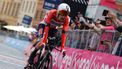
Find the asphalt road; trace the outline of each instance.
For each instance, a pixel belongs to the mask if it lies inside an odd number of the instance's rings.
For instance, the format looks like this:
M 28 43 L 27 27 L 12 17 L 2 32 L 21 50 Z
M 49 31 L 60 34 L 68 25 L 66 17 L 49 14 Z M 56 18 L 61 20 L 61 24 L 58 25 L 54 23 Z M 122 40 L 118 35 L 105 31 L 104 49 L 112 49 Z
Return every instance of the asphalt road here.
M 5 37 L 0 35 L 0 69 L 23 69 L 24 65 L 25 67 L 24 60 L 24 52 L 21 50 L 19 50 L 10 46 L 7 44 L 3 43 Z

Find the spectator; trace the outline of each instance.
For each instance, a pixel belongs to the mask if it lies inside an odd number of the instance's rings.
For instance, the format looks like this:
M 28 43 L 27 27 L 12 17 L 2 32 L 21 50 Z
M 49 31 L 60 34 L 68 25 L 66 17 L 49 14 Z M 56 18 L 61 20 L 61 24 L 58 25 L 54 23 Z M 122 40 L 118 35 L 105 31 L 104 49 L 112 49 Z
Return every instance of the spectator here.
M 105 18 L 106 22 L 106 26 L 101 26 L 101 28 L 100 29 L 104 31 L 105 30 L 115 30 L 115 29 L 111 20 L 111 18 Z M 112 38 L 112 33 L 111 32 L 107 33 L 109 32 L 103 32 L 101 36 L 101 41 L 106 41 L 107 40 L 111 42 Z M 109 50 L 108 46 L 107 46 L 100 42 L 100 46 L 99 46 L 98 50 L 101 51 L 109 53 L 108 48 Z
M 103 25 L 99 24 L 102 22 L 98 19 L 97 18 L 95 25 L 98 29 L 99 27 L 99 29 L 103 27 Z
M 86 21 L 82 14 L 80 14 L 79 18 L 79 22 L 82 23 L 86 23 Z
M 93 24 L 89 27 L 94 27 L 95 30 L 100 30 L 98 31 L 103 30 L 114 30 L 115 29 L 113 24 L 111 18 L 106 17 L 105 19 L 106 21 L 105 22 L 105 26 L 101 24 L 101 21 L 99 20 L 96 21 L 95 25 Z
M 122 21 L 118 19 L 116 15 L 112 12 L 109 11 L 108 15 L 107 16 L 111 18 L 115 27 L 117 31 L 122 32 Z
M 122 26 L 122 21 L 118 19 L 116 15 L 112 12 L 109 11 L 108 15 L 107 16 L 111 18 L 112 18 L 112 19 L 114 22 L 118 22 L 116 23 Z
M 75 21 L 76 24 L 77 26 L 80 22 L 79 23 L 79 19 L 76 15 L 74 23 Z
M 75 22 L 71 21 L 73 22 L 70 24 L 69 30 L 75 30 L 76 25 Z
M 109 11 L 108 16 L 108 17 L 112 18 L 113 23 L 116 28 L 116 30 L 120 32 L 121 34 L 122 30 L 122 21 L 118 19 L 116 15 L 112 12 Z M 119 44 L 115 45 L 115 46 L 112 52 L 112 54 L 114 54 L 118 56 L 122 56 L 122 42 L 121 35 L 117 42 Z
M 100 25 L 101 21 L 99 20 L 97 20 L 95 24 L 94 26 L 94 23 L 93 23 L 88 26 L 92 28 L 100 34 L 98 31 L 111 30 L 115 30 L 115 29 L 112 22 L 111 18 L 107 18 L 109 17 L 105 18 L 106 22 L 104 23 L 106 23 L 104 27 L 101 23 Z M 107 32 L 103 32 L 101 36 L 101 41 L 107 41 L 105 40 L 111 41 L 112 39 L 112 33 L 107 33 L 109 32 L 105 33 Z M 109 48 L 106 49 L 106 47 L 109 47 L 100 42 L 100 46 L 98 47 L 98 51 L 104 52 L 108 52 L 109 51 L 105 51 Z
M 78 23 L 76 27 L 75 28 L 75 29 L 80 30 L 84 29 L 85 28 L 84 24 Z
M 100 29 L 105 30 L 114 30 L 115 29 L 113 24 L 111 18 L 107 17 L 105 18 L 106 22 L 106 26 L 104 26 Z

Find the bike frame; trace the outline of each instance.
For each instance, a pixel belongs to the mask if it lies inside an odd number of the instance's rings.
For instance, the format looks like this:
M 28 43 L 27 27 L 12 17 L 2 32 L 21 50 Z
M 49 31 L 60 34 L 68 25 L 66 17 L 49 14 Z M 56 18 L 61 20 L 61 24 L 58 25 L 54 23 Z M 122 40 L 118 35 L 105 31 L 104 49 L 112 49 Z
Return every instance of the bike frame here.
M 52 69 L 53 62 L 51 61 L 53 60 L 52 55 L 51 53 L 53 49 L 55 49 L 59 51 L 61 51 L 54 46 L 51 46 L 47 45 L 43 47 L 43 48 L 39 53 L 38 62 L 37 63 L 37 67 L 32 69 L 44 69 L 43 67 L 41 68 L 41 66 L 45 65 L 45 63 L 49 65 L 48 66 L 49 68 L 47 69 Z

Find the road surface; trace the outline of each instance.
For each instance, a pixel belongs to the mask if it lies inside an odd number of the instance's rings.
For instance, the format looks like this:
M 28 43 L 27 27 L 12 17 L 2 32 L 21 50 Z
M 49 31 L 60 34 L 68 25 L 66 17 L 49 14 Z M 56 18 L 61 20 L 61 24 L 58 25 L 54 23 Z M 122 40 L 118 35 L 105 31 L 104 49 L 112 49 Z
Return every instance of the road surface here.
M 24 62 L 24 55 L 22 50 L 17 50 L 19 49 L 14 48 L 11 46 L 8 45 L 10 44 L 4 43 L 5 36 L 1 35 L 3 36 L 0 35 L 0 69 L 23 69 L 24 65 L 25 65 Z

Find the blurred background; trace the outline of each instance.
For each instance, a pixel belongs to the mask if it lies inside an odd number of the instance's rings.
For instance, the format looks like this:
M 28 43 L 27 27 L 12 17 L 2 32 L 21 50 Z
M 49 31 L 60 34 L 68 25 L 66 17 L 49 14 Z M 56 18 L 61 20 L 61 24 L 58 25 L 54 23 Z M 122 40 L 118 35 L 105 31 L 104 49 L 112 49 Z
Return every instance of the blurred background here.
M 91 48 L 95 51 L 98 51 L 98 45 L 100 44 L 93 44 L 92 41 L 86 41 L 84 40 L 91 40 L 98 41 L 97 43 L 101 42 L 100 39 L 101 36 L 97 37 L 99 38 L 97 39 L 92 36 L 89 36 L 91 33 L 92 35 L 95 34 L 88 31 L 90 28 L 84 25 L 84 21 L 81 20 L 80 21 L 80 17 L 83 17 L 85 20 L 85 22 L 91 23 L 92 22 L 96 24 L 97 24 L 97 21 L 100 21 L 100 24 L 107 26 L 106 23 L 107 20 L 105 16 L 102 15 L 102 14 L 104 10 L 108 10 L 114 12 L 116 15 L 118 19 L 122 20 L 122 0 L 0 0 L 0 69 L 23 69 L 24 65 L 25 55 L 24 57 L 24 52 L 26 47 L 31 44 L 28 37 L 36 29 L 34 29 L 39 22 L 43 19 L 45 14 L 49 12 L 48 11 L 52 9 L 56 9 L 59 4 L 62 3 L 67 3 L 71 8 L 71 12 L 70 17 L 71 19 L 70 26 L 69 30 L 72 30 L 69 32 L 70 34 L 67 40 L 67 44 L 65 45 L 72 47 L 72 48 L 85 49 Z M 115 46 L 116 39 L 120 36 L 113 37 L 116 35 L 118 35 L 114 32 L 109 31 L 105 33 L 111 32 L 113 34 L 111 34 L 114 39 L 109 38 L 111 39 L 108 39 L 113 41 L 111 41 Z M 87 36 L 83 33 L 88 34 L 88 39 L 84 39 L 85 38 L 82 38 Z M 111 55 L 110 51 L 103 51 L 101 52 L 110 53 Z M 79 32 L 73 31 L 75 30 L 80 30 Z M 8 26 L 13 26 L 12 28 L 10 27 L 5 27 Z M 71 41 L 74 41 L 74 43 L 70 43 Z M 79 38 L 79 37 L 83 39 L 77 39 L 78 38 Z M 94 45 L 96 46 L 92 46 L 92 44 Z M 74 34 L 79 33 L 76 35 Z M 119 55 L 116 56 L 120 56 L 120 53 Z M 27 30 L 28 28 L 30 30 Z M 18 27 L 13 27 L 16 26 Z M 84 41 L 86 42 L 85 44 Z M 103 45 L 103 40 L 102 43 Z M 24 30 L 25 28 L 26 30 Z M 70 37 L 71 35 L 72 37 Z M 77 38 L 75 38 L 76 36 Z M 72 40 L 70 39 L 72 38 Z M 91 38 L 92 37 L 94 38 Z

